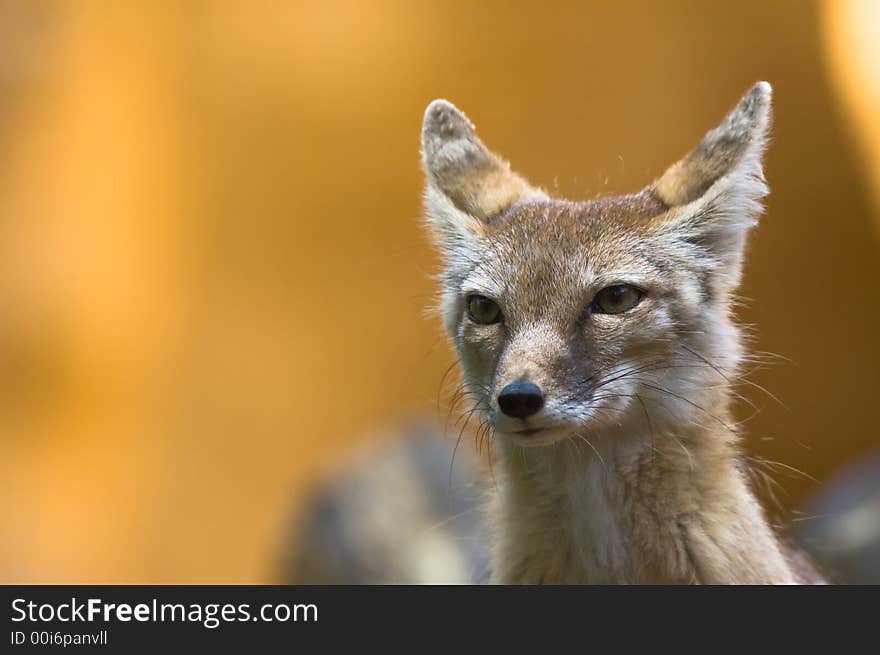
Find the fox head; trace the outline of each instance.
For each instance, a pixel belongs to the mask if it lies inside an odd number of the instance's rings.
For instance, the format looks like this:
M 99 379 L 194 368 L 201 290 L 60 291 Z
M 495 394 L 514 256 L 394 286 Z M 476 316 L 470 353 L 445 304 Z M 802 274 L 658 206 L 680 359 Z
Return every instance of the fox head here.
M 762 81 L 749 91 L 734 110 L 689 153 L 639 193 L 584 202 L 556 199 L 530 184 L 481 142 L 468 118 L 448 101 L 436 100 L 427 107 L 422 134 L 428 224 L 443 258 L 441 311 L 459 357 L 465 385 L 498 437 L 523 445 L 547 444 L 581 433 L 649 420 L 653 427 L 707 424 L 726 410 L 726 396 L 716 394 L 737 370 L 741 355 L 740 337 L 731 315 L 731 296 L 740 282 L 746 234 L 756 222 L 765 188 L 761 159 L 770 119 L 770 85 Z

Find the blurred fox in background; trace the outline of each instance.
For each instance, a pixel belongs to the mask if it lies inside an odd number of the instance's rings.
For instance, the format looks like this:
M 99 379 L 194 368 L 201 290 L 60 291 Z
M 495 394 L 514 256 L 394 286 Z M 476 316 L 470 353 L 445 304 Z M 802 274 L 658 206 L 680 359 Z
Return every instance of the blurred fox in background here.
M 297 584 L 474 584 L 488 581 L 488 532 L 484 509 L 485 477 L 473 450 L 458 448 L 444 436 L 441 426 L 423 420 L 388 432 L 381 445 L 361 454 L 343 471 L 315 490 L 290 552 L 285 552 L 283 580 Z

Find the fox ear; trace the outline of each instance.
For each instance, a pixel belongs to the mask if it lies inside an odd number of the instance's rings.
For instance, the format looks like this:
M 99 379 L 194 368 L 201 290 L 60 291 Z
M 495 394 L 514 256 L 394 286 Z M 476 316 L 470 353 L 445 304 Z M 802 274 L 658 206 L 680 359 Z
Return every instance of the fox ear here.
M 508 163 L 487 149 L 478 137 L 472 124 L 462 112 L 446 100 L 434 100 L 426 110 L 422 132 L 422 159 L 427 178 L 426 202 L 429 220 L 443 248 L 453 248 L 462 241 L 472 241 L 485 233 L 485 226 L 489 219 L 519 200 L 547 197 L 542 191 L 533 188 L 521 177 L 512 171 Z
M 662 232 L 674 232 L 679 238 L 701 247 L 717 266 L 718 282 L 729 291 L 740 281 L 744 246 L 749 228 L 756 224 L 761 209 L 760 200 L 767 194 L 762 165 L 762 155 L 766 144 L 771 112 L 771 86 L 766 82 L 758 82 L 744 97 L 719 126 L 707 133 L 695 149 L 665 172 L 653 186 L 654 194 L 671 209 L 658 218 Z

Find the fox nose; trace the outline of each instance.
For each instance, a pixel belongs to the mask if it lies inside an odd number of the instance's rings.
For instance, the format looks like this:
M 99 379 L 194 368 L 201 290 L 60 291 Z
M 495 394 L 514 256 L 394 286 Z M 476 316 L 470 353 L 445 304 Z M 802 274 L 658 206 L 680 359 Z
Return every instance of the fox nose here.
M 498 395 L 498 404 L 503 413 L 514 418 L 525 419 L 537 413 L 544 405 L 544 395 L 540 387 L 530 381 L 518 381 L 506 385 Z

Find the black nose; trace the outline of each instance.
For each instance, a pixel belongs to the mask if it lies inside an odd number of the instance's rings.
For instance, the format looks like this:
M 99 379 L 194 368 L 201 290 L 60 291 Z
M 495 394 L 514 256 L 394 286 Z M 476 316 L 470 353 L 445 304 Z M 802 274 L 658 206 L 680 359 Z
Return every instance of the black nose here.
M 511 417 L 524 419 L 538 412 L 544 406 L 544 396 L 540 387 L 533 383 L 526 381 L 517 381 L 505 386 L 498 395 L 498 404 L 503 413 Z

